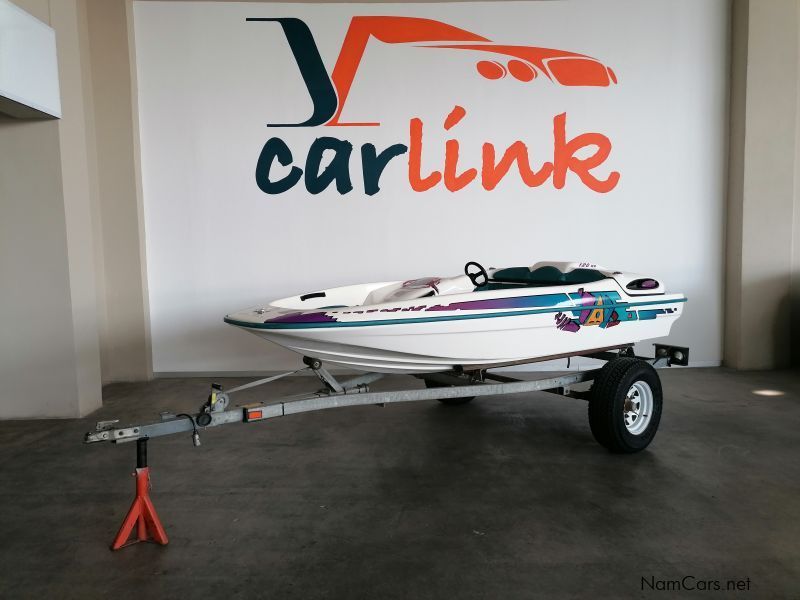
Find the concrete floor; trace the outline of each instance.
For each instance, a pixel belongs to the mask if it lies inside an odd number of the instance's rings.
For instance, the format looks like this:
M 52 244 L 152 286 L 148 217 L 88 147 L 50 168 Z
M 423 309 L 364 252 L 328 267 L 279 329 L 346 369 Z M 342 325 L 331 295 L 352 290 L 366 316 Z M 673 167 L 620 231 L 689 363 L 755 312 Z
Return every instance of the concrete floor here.
M 721 580 L 750 578 L 750 590 L 735 597 L 776 598 L 800 597 L 800 376 L 789 372 L 745 374 L 716 369 L 662 371 L 666 401 L 660 431 L 647 452 L 628 456 L 611 455 L 595 443 L 588 428 L 585 403 L 544 394 L 481 399 L 457 408 L 433 402 L 330 410 L 204 432 L 201 447 L 193 449 L 188 434 L 150 441 L 154 501 L 171 539 L 167 548 L 143 543 L 112 554 L 107 547 L 133 497 L 134 444 L 82 446 L 82 435 L 98 419 L 149 420 L 165 409 L 194 410 L 207 395 L 207 379 L 158 380 L 147 384 L 118 384 L 105 388 L 106 406 L 88 420 L 0 422 L 0 596 L 7 598 L 131 598 L 151 597 L 231 598 L 580 598 L 673 597 L 682 595 L 642 590 L 642 578 Z M 307 377 L 275 384 L 275 393 L 302 391 L 315 383 Z M 765 388 L 784 392 L 783 396 L 758 396 L 752 391 Z

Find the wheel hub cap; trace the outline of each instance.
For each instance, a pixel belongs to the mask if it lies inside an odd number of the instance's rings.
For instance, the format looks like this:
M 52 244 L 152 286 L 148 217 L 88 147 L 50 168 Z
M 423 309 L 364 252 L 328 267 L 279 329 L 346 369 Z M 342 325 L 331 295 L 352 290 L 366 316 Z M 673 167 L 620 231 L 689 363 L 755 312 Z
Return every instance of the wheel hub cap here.
M 631 434 L 638 435 L 642 433 L 648 426 L 652 417 L 653 405 L 653 393 L 649 385 L 643 381 L 636 381 L 631 387 L 627 393 L 623 405 L 623 415 L 626 428 Z

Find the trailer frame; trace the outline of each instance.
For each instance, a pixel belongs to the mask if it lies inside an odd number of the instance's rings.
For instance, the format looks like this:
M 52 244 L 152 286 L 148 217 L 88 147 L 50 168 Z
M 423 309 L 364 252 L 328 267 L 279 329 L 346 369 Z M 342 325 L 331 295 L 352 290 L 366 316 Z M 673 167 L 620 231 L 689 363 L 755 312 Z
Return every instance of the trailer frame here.
M 654 358 L 635 356 L 632 343 L 618 346 L 559 356 L 570 361 L 574 356 L 606 361 L 604 366 L 530 380 L 519 379 L 508 375 L 490 372 L 491 367 L 455 368 L 446 372 L 409 374 L 426 382 L 426 388 L 371 391 L 369 385 L 384 377 L 385 373 L 369 372 L 340 381 L 316 358 L 302 357 L 306 367 L 259 379 L 227 390 L 215 382 L 206 400 L 195 414 L 163 412 L 159 421 L 119 427 L 119 420 L 98 421 L 94 431 L 85 434 L 84 443 L 108 442 L 118 444 L 137 441 L 136 497 L 111 547 L 113 551 L 136 542 L 149 540 L 166 546 L 167 538 L 149 497 L 150 481 L 147 460 L 147 441 L 152 438 L 191 432 L 192 444 L 200 446 L 200 432 L 208 428 L 239 423 L 254 423 L 294 414 L 340 407 L 371 405 L 384 406 L 392 403 L 437 400 L 450 404 L 463 404 L 479 396 L 494 396 L 544 391 L 565 397 L 590 401 L 589 418 L 593 433 L 598 442 L 612 450 L 613 428 L 603 421 L 610 409 L 632 411 L 631 399 L 618 396 L 631 384 L 633 374 L 639 373 L 640 380 L 648 379 L 658 390 L 658 418 L 661 411 L 660 381 L 654 369 L 676 365 L 688 366 L 689 348 L 655 343 Z M 268 384 L 283 378 L 305 372 L 312 372 L 324 386 L 314 392 L 249 403 L 231 408 L 231 395 Z M 588 390 L 574 390 L 571 386 L 599 379 L 603 383 L 599 394 Z M 658 419 L 645 442 L 620 451 L 637 452 L 648 445 L 658 426 Z M 592 404 L 604 405 L 594 412 L 602 415 L 593 419 Z M 135 526 L 137 538 L 127 541 Z
M 306 412 L 350 406 L 373 405 L 383 406 L 391 403 L 453 399 L 465 397 L 492 396 L 544 391 L 567 397 L 589 400 L 587 393 L 571 391 L 570 386 L 595 379 L 603 367 L 567 373 L 539 379 L 524 380 L 505 375 L 492 373 L 487 369 L 466 370 L 458 368 L 448 372 L 415 374 L 410 376 L 450 387 L 440 387 L 377 391 L 371 392 L 368 385 L 384 377 L 384 373 L 369 372 L 340 382 L 319 360 L 304 356 L 305 367 L 256 380 L 226 391 L 218 384 L 212 384 L 212 389 L 206 401 L 195 415 L 184 413 L 162 412 L 160 421 L 118 428 L 119 420 L 97 421 L 95 431 L 85 434 L 84 443 L 110 442 L 117 444 L 181 433 L 192 432 L 195 444 L 199 446 L 199 432 L 205 429 L 237 423 L 251 423 Z M 231 396 L 235 393 L 265 385 L 286 377 L 311 371 L 323 384 L 323 388 L 313 392 L 228 408 Z M 565 355 L 564 358 L 582 357 L 610 361 L 623 357 L 637 358 L 657 368 L 688 364 L 688 348 L 656 343 L 654 358 L 635 356 L 631 344 L 621 346 Z

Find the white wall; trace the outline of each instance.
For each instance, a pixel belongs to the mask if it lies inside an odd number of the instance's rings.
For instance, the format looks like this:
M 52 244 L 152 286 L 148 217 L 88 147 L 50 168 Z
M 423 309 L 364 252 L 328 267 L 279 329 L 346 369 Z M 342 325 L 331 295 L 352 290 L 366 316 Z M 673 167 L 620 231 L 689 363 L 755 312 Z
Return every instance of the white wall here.
M 786 367 L 790 366 L 792 349 L 797 356 L 796 340 L 800 292 L 797 285 L 798 219 L 797 197 L 798 173 L 798 115 L 800 99 L 798 92 L 798 20 L 800 4 L 797 0 L 774 0 L 770 2 L 737 2 L 734 11 L 734 47 L 731 94 L 732 100 L 730 185 L 731 195 L 728 226 L 728 280 L 729 300 L 727 313 L 726 366 L 751 369 Z M 790 326 L 794 317 L 795 330 Z
M 63 119 L 34 121 L 0 117 L 0 278 L 4 287 L 0 299 L 0 377 L 4 389 L 0 401 L 0 418 L 82 417 L 101 406 L 100 370 L 96 316 L 92 221 L 87 163 L 91 140 L 85 135 L 90 116 L 85 102 L 91 86 L 82 76 L 87 58 L 85 25 L 79 0 L 59 0 L 53 4 L 25 0 L 21 5 L 39 18 L 46 18 L 56 32 Z
M 54 121 L 24 122 L 0 117 L 0 276 L 5 283 L 0 298 L 0 379 L 3 383 L 0 418 L 19 418 L 35 416 L 78 416 L 74 345 L 64 208 L 60 172 L 58 123 Z
M 53 29 L 24 10 L 7 0 L 0 0 L 0 111 L 18 117 L 61 116 L 61 109 L 55 33 Z
M 98 299 L 103 382 L 141 380 L 152 378 L 150 356 L 148 310 L 144 256 L 144 238 L 139 175 L 135 94 L 136 84 L 131 53 L 132 33 L 131 0 L 85 0 L 91 53 L 91 76 L 93 80 L 93 133 L 97 148 L 94 166 L 97 199 L 94 207 L 97 220 L 95 257 L 99 287 Z
M 691 346 L 694 364 L 718 364 L 721 357 L 723 212 L 727 67 L 727 2 L 641 1 L 602 2 L 334 5 L 183 2 L 134 3 L 149 292 L 154 372 L 256 371 L 278 369 L 298 364 L 295 356 L 221 323 L 225 313 L 274 298 L 331 285 L 459 272 L 467 259 L 493 266 L 531 264 L 538 260 L 587 260 L 617 268 L 654 274 L 690 301 L 670 340 Z M 302 121 L 310 114 L 311 104 L 283 34 L 276 23 L 245 23 L 245 17 L 300 16 L 310 27 L 328 69 L 332 69 L 351 16 L 373 14 L 423 16 L 455 25 L 504 43 L 550 47 L 591 55 L 614 68 L 620 85 L 604 88 L 558 86 L 541 78 L 527 85 L 513 80 L 487 81 L 477 76 L 470 53 L 370 44 L 344 111 L 353 118 L 381 119 L 381 127 L 266 128 L 265 123 Z M 405 156 L 392 161 L 381 179 L 381 192 L 369 198 L 362 193 L 358 147 L 370 141 L 381 149 L 395 142 L 408 143 L 409 118 L 421 117 L 425 124 L 423 159 L 427 170 L 441 167 L 445 134 L 441 122 L 456 103 L 467 108 L 467 117 L 450 131 L 460 142 L 462 167 L 479 165 L 481 143 L 491 140 L 501 149 L 518 139 L 527 142 L 536 165 L 553 157 L 553 117 L 566 111 L 568 138 L 586 132 L 602 132 L 614 143 L 610 157 L 595 172 L 600 177 L 619 170 L 620 183 L 607 194 L 594 193 L 571 174 L 563 190 L 549 183 L 530 190 L 513 171 L 493 192 L 475 183 L 453 194 L 440 186 L 421 194 L 410 190 Z M 309 195 L 301 184 L 281 195 L 266 195 L 255 185 L 254 172 L 261 147 L 271 135 L 285 139 L 301 164 L 313 139 L 325 135 L 349 140 L 356 146 L 350 167 L 355 191 L 341 196 L 332 188 L 318 195 Z

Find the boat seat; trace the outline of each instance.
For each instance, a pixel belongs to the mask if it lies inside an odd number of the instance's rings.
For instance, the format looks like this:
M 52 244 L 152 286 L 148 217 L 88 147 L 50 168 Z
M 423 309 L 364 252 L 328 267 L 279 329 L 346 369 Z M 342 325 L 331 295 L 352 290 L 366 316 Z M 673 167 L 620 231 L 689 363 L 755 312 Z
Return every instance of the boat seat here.
M 554 266 L 543 266 L 533 270 L 527 267 L 516 267 L 497 270 L 492 274 L 489 285 L 494 282 L 501 283 L 520 284 L 533 287 L 563 285 L 573 285 L 586 284 L 605 279 L 606 275 L 595 269 L 577 268 L 564 273 Z
M 472 292 L 474 287 L 466 275 L 446 278 L 428 277 L 388 285 L 372 291 L 364 301 L 363 305 L 370 305 L 388 302 L 410 300 L 437 295 L 445 295 Z

